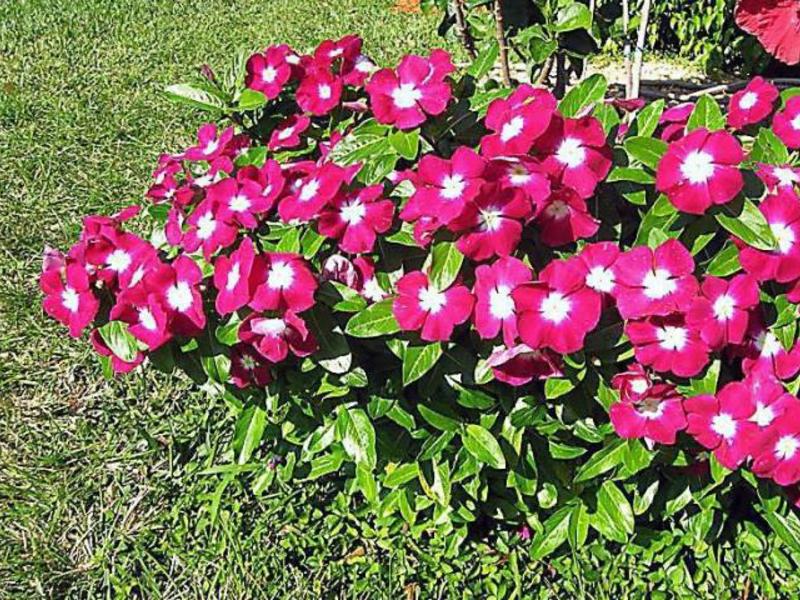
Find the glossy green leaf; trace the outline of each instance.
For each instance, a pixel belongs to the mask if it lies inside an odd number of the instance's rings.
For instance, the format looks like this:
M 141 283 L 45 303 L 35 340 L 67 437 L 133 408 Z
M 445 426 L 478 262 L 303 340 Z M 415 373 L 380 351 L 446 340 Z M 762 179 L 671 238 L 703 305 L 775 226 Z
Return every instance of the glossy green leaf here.
M 501 448 L 496 438 L 487 429 L 476 424 L 468 424 L 462 433 L 462 440 L 467 450 L 481 462 L 487 464 L 493 468 L 498 469 L 505 469 L 506 461 Z

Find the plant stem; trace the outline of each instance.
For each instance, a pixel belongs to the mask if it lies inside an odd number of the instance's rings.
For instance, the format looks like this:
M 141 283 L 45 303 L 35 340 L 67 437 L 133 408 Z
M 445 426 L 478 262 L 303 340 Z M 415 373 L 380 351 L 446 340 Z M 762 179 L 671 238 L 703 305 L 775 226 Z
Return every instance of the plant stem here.
M 645 44 L 651 4 L 651 0 L 643 0 L 637 39 L 637 45 L 635 50 L 634 59 L 633 79 L 631 90 L 632 97 L 638 97 L 641 77 L 643 53 L 644 44 Z
M 475 59 L 477 55 L 473 39 L 467 22 L 465 17 L 463 5 L 463 0 L 454 0 L 454 10 L 455 14 L 457 31 L 463 45 L 471 59 Z
M 552 68 L 554 60 L 554 56 L 555 55 L 551 54 L 543 65 L 540 72 L 537 77 L 536 83 L 542 85 L 546 84 L 549 78 Z
M 496 38 L 499 48 L 499 55 L 501 66 L 501 73 L 503 82 L 505 86 L 510 86 L 511 82 L 508 55 L 508 50 L 505 37 L 502 9 L 502 0 L 495 0 L 494 5 L 494 16 L 496 28 Z
M 623 17 L 624 43 L 623 51 L 624 59 L 624 67 L 626 76 L 625 85 L 625 98 L 631 98 L 632 84 L 632 71 L 630 57 L 630 43 L 628 35 L 629 20 L 629 9 L 628 0 L 622 0 Z

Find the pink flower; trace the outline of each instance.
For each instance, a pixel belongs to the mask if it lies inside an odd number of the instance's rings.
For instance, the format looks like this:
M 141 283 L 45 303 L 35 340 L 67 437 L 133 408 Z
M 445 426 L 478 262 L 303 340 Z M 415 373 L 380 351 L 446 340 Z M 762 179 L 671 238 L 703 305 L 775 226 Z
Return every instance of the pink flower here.
M 206 194 L 206 199 L 203 204 L 211 203 L 218 207 L 217 215 L 222 223 L 238 224 L 249 229 L 255 229 L 258 225 L 258 216 L 269 211 L 274 203 L 274 199 L 270 195 L 264 196 L 262 187 L 258 181 L 251 179 L 243 179 L 239 181 L 234 178 L 226 178 L 208 187 Z
M 519 333 L 523 342 L 533 348 L 548 348 L 565 355 L 582 349 L 586 334 L 596 326 L 599 320 L 601 309 L 601 300 L 599 295 L 584 285 L 585 278 L 581 268 L 575 261 L 553 260 L 541 273 L 539 282 L 518 286 L 512 294 L 519 315 L 518 324 Z
M 688 309 L 697 292 L 697 282 L 693 276 L 694 262 L 691 255 L 679 241 L 672 239 L 660 245 L 655 251 L 645 246 L 636 247 L 620 255 L 616 262 L 617 285 L 615 295 L 619 312 L 624 319 L 636 318 L 651 315 L 666 315 L 672 312 Z
M 605 179 L 611 167 L 612 152 L 606 141 L 606 135 L 600 122 L 590 115 L 576 119 L 554 117 L 548 129 L 536 143 L 537 150 L 546 155 L 542 164 L 545 171 L 557 182 L 572 189 L 582 198 L 589 198 L 593 193 L 598 183 Z
M 797 40 L 800 35 L 800 19 L 798 19 L 797 4 L 792 0 L 737 0 L 734 13 L 736 24 L 744 30 L 755 36 L 768 52 L 782 62 L 790 65 L 794 65 L 800 62 L 800 47 Z
M 213 279 L 214 285 L 218 291 L 215 303 L 216 310 L 221 315 L 227 315 L 246 305 L 251 301 L 254 288 L 251 274 L 255 260 L 255 252 L 253 244 L 249 237 L 245 237 L 239 247 L 228 256 L 221 256 L 215 261 Z
M 342 80 L 323 67 L 315 66 L 314 68 L 307 70 L 296 92 L 296 101 L 302 110 L 317 116 L 325 115 L 338 105 L 341 98 L 343 86 Z
M 468 319 L 472 311 L 474 300 L 468 289 L 462 285 L 456 284 L 441 292 L 431 285 L 427 275 L 419 270 L 405 274 L 396 284 L 398 294 L 393 303 L 393 313 L 401 329 L 408 331 L 421 331 L 420 336 L 424 341 L 446 341 L 450 339 L 455 327 Z
M 485 163 L 479 155 L 466 146 L 460 146 L 449 161 L 433 155 L 426 155 L 420 160 L 415 185 L 416 191 L 401 212 L 401 218 L 407 221 L 415 220 L 422 216 L 436 217 L 442 224 L 447 224 L 461 213 L 466 203 L 475 198 L 480 191 L 483 181 L 481 177 L 485 168 Z
M 778 88 L 760 77 L 756 77 L 749 82 L 745 88 L 735 93 L 730 99 L 727 118 L 727 125 L 738 130 L 742 129 L 748 125 L 758 123 L 771 114 L 775 101 L 779 96 Z
M 304 115 L 291 115 L 276 126 L 271 134 L 268 145 L 269 150 L 274 151 L 285 148 L 295 148 L 301 145 L 301 139 L 300 135 L 307 130 L 311 123 L 310 118 Z
M 692 214 L 703 214 L 710 206 L 728 203 L 740 192 L 744 184 L 742 175 L 738 167 L 744 158 L 743 150 L 734 136 L 724 131 L 711 132 L 704 128 L 700 128 L 691 132 L 681 139 L 672 143 L 658 164 L 656 175 L 656 189 L 664 193 L 675 207 L 684 212 Z
M 373 74 L 366 87 L 372 109 L 376 119 L 379 123 L 395 125 L 398 129 L 411 129 L 423 123 L 427 119 L 426 115 L 436 116 L 444 112 L 452 96 L 450 87 L 445 79 L 454 69 L 448 53 L 437 49 L 432 51 L 428 59 L 414 55 L 405 56 L 396 70 L 382 69 Z
M 612 388 L 618 391 L 621 401 L 626 402 L 635 402 L 646 398 L 653 388 L 653 382 L 640 363 L 634 363 L 628 367 L 628 370 L 614 375 L 611 381 Z
M 218 136 L 217 125 L 208 123 L 198 129 L 198 144 L 186 150 L 184 156 L 187 160 L 212 162 L 215 159 L 223 155 L 227 145 L 233 137 L 234 133 L 232 127 L 228 127 Z
M 588 211 L 586 201 L 570 188 L 565 187 L 555 189 L 538 214 L 536 220 L 540 228 L 542 242 L 548 246 L 555 247 L 571 243 L 579 239 L 591 237 L 598 231 L 600 224 Z
M 541 207 L 550 195 L 551 189 L 550 181 L 544 173 L 539 162 L 528 157 L 516 157 L 514 158 L 495 158 L 488 163 L 485 175 L 486 181 L 499 183 L 501 187 L 508 188 L 521 191 L 533 207 Z
M 777 248 L 772 251 L 759 250 L 748 246 L 740 240 L 736 240 L 739 248 L 739 258 L 744 269 L 760 281 L 769 280 L 776 280 L 783 283 L 795 280 L 800 276 L 800 228 L 800 201 L 794 192 L 786 188 L 780 188 L 777 194 L 767 196 L 759 205 L 759 209 L 764 216 L 777 243 Z
M 334 198 L 345 181 L 346 171 L 334 163 L 327 163 L 321 166 L 316 167 L 304 178 L 298 180 L 290 194 L 279 203 L 278 211 L 281 218 L 285 223 L 294 220 L 306 222 L 318 216 L 320 210 Z
M 317 286 L 317 281 L 305 260 L 296 254 L 286 253 L 269 253 L 264 256 L 264 262 L 256 267 L 258 274 L 256 280 L 260 282 L 249 305 L 256 311 L 280 310 L 290 310 L 296 313 L 306 310 L 314 305 L 314 296 Z
M 800 481 L 800 404 L 796 404 L 786 411 L 783 416 L 772 424 L 760 439 L 758 446 L 752 453 L 754 458 L 752 469 L 757 476 L 771 478 L 780 485 L 787 486 Z
M 746 375 L 765 376 L 771 376 L 783 380 L 788 380 L 795 376 L 800 370 L 800 346 L 795 346 L 788 352 L 775 335 L 756 320 L 745 341 L 744 349 L 745 353 L 742 363 L 742 370 Z
M 609 414 L 612 425 L 619 436 L 628 439 L 643 439 L 667 445 L 671 445 L 675 443 L 678 432 L 686 428 L 687 424 L 686 416 L 683 407 L 683 399 L 675 390 L 673 386 L 663 384 L 652 387 L 645 396 L 634 401 L 623 401 L 612 404 L 609 410 Z
M 598 293 L 606 295 L 613 295 L 616 289 L 617 279 L 615 272 L 615 265 L 620 253 L 618 246 L 612 242 L 599 242 L 585 245 L 576 257 L 585 270 L 585 285 Z
M 759 288 L 754 278 L 746 275 L 739 275 L 728 281 L 710 275 L 705 278 L 701 287 L 701 295 L 694 300 L 687 314 L 687 323 L 694 328 L 698 329 L 704 342 L 712 349 L 719 349 L 729 344 L 741 344 L 747 332 L 749 320 L 749 310 L 759 304 Z
M 659 138 L 667 142 L 673 142 L 683 137 L 685 133 L 685 127 L 691 114 L 694 110 L 695 104 L 691 102 L 685 102 L 665 110 L 659 118 L 659 125 L 663 127 Z
M 238 170 L 236 178 L 242 188 L 249 182 L 255 183 L 259 194 L 258 203 L 260 213 L 271 211 L 277 200 L 283 192 L 286 182 L 280 163 L 273 159 L 269 159 L 259 168 L 251 164 Z M 247 212 L 253 212 L 253 208 L 248 206 L 247 211 L 229 209 L 231 214 Z
M 787 100 L 784 108 L 773 116 L 772 127 L 773 131 L 788 148 L 793 149 L 800 148 L 800 97 L 795 96 Z
M 782 384 L 770 374 L 764 373 L 749 374 L 742 382 L 748 388 L 755 404 L 755 409 L 750 419 L 757 429 L 753 437 L 752 443 L 758 443 L 760 437 L 775 421 L 783 418 L 784 413 L 796 406 L 800 403 L 797 398 L 786 392 Z
M 170 331 L 178 335 L 193 337 L 199 335 L 206 325 L 206 319 L 203 308 L 203 300 L 198 287 L 203 278 L 200 268 L 192 259 L 185 255 L 180 255 L 173 261 L 171 265 L 163 264 L 152 271 L 145 279 L 145 284 L 148 292 L 156 294 L 170 317 Z
M 563 375 L 560 357 L 549 349 L 534 349 L 524 344 L 519 344 L 509 348 L 500 347 L 491 354 L 487 360 L 487 366 L 491 367 L 494 377 L 499 381 L 517 387 L 525 385 L 533 380 L 542 380 L 552 377 L 559 377 Z
M 378 302 L 384 299 L 387 295 L 377 278 L 374 263 L 370 257 L 361 256 L 353 260 L 357 275 L 357 279 L 355 289 L 366 299 L 371 302 Z
M 495 133 L 484 136 L 481 141 L 481 151 L 484 156 L 490 157 L 524 155 L 528 153 L 536 139 L 546 131 L 556 111 L 556 99 L 549 91 L 524 84 L 518 87 L 507 99 L 498 98 L 492 101 L 488 108 L 485 120 L 486 128 Z
M 304 321 L 291 310 L 287 310 L 281 317 L 268 317 L 253 313 L 246 318 L 240 326 L 238 335 L 240 340 L 252 345 L 263 357 L 273 363 L 283 362 L 288 356 L 290 351 L 296 357 L 305 357 L 316 351 L 317 343 L 313 334 L 308 329 Z
M 476 268 L 475 275 L 476 279 L 473 291 L 476 300 L 474 316 L 475 328 L 482 339 L 495 339 L 502 329 L 504 343 L 509 347 L 514 346 L 517 336 L 517 313 L 512 293 L 519 285 L 530 282 L 533 274 L 531 269 L 517 258 L 505 257 L 498 260 L 490 266 L 484 264 Z
M 284 45 L 269 46 L 263 54 L 254 54 L 247 60 L 245 84 L 249 88 L 262 92 L 270 100 L 276 98 L 292 75 L 291 68 L 286 59 L 290 51 L 288 46 Z
M 712 451 L 720 464 L 729 469 L 736 469 L 747 457 L 750 450 L 750 443 L 756 427 L 750 420 L 756 409 L 755 403 L 748 386 L 741 382 L 731 382 L 721 389 L 716 396 L 704 395 L 687 398 L 684 402 L 688 425 L 687 432 L 702 446 Z
M 800 181 L 800 169 L 787 164 L 777 165 L 773 165 L 761 163 L 757 163 L 757 168 L 756 173 L 766 187 L 769 192 L 773 193 L 783 188 L 787 188 L 792 191 Z
M 65 269 L 53 269 L 43 272 L 40 277 L 39 284 L 45 295 L 43 306 L 46 313 L 61 323 L 69 327 L 71 337 L 79 337 L 84 329 L 95 319 L 100 303 L 92 291 L 89 276 L 85 268 L 77 263 L 67 265 Z
M 233 244 L 236 239 L 238 232 L 237 228 L 222 217 L 222 204 L 212 197 L 205 200 L 198 205 L 186 221 L 189 226 L 188 230 L 184 233 L 181 243 L 184 250 L 190 253 L 202 248 L 204 258 L 208 261 L 216 252 Z
M 698 374 L 709 361 L 709 348 L 701 338 L 698 330 L 689 326 L 681 313 L 665 316 L 651 316 L 643 319 L 628 321 L 625 326 L 625 332 L 633 345 L 637 361 L 660 372 L 671 372 L 680 377 L 692 377 Z
M 85 253 L 86 261 L 96 269 L 96 277 L 113 289 L 124 289 L 139 282 L 149 267 L 158 261 L 156 249 L 149 243 L 133 234 L 110 228 L 104 228 L 103 233 L 88 244 Z
M 106 343 L 103 339 L 98 329 L 94 329 L 91 333 L 89 338 L 92 345 L 95 350 L 99 355 L 110 358 L 111 365 L 112 369 L 115 374 L 124 374 L 130 372 L 143 362 L 145 355 L 138 350 L 132 362 L 128 362 L 117 356 Z
M 145 285 L 139 285 L 122 291 L 116 299 L 116 304 L 112 307 L 109 319 L 127 322 L 129 331 L 136 339 L 146 344 L 151 351 L 160 347 L 173 337 L 169 329 L 170 315 L 162 297 L 158 294 L 149 292 Z
M 230 360 L 231 362 L 230 371 L 231 381 L 236 387 L 243 389 L 254 385 L 262 387 L 268 385 L 272 380 L 271 369 L 271 363 L 253 349 L 253 347 L 247 344 L 237 344 L 231 348 Z
M 354 192 L 338 195 L 329 206 L 321 211 L 318 224 L 319 233 L 327 237 L 339 240 L 339 246 L 343 251 L 355 254 L 372 252 L 378 234 L 386 232 L 392 225 L 394 213 L 394 202 L 382 198 L 383 185 L 373 185 Z

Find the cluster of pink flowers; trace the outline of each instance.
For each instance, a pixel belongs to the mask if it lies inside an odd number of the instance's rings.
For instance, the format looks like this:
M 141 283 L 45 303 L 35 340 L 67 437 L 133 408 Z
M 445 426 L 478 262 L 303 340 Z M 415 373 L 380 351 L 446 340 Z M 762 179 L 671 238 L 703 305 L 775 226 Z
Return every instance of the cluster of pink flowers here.
M 727 279 L 696 275 L 698 264 L 679 240 L 621 250 L 619 241 L 596 241 L 601 224 L 588 203 L 611 170 L 613 155 L 601 122 L 590 114 L 564 117 L 550 92 L 526 84 L 490 104 L 478 148 L 458 147 L 447 159 L 432 153 L 380 183 L 366 186 L 358 181 L 361 165 L 337 165 L 331 152 L 351 130 L 324 134 L 335 110 L 406 130 L 424 125 L 451 106 L 453 63 L 444 51 L 404 58 L 396 69 L 377 69 L 361 51 L 360 38 L 324 41 L 311 55 L 301 55 L 284 45 L 271 47 L 248 60 L 246 84 L 269 100 L 290 99 L 294 107 L 262 140 L 208 123 L 199 129 L 196 144 L 181 153 L 161 156 L 147 197 L 168 212 L 163 228 L 150 242 L 124 229 L 139 209 L 129 209 L 113 217 L 88 217 L 79 241 L 65 255 L 49 251 L 41 278 L 45 310 L 77 336 L 95 322 L 122 321 L 139 346 L 134 358 L 116 356 L 97 328 L 91 332 L 92 343 L 119 373 L 132 370 L 149 354 L 175 339 L 182 344 L 232 315 L 239 320 L 238 341 L 230 350 L 232 384 L 265 386 L 275 375 L 274 365 L 314 354 L 318 343 L 305 313 L 315 306 L 318 284 L 329 279 L 350 287 L 369 303 L 392 297 L 392 311 L 400 329 L 431 343 L 477 338 L 495 344 L 486 361 L 498 381 L 517 386 L 564 374 L 563 355 L 582 351 L 604 314 L 619 313 L 636 361 L 612 380 L 620 398 L 609 410 L 618 435 L 672 445 L 683 430 L 730 469 L 751 460 L 753 472 L 787 486 L 800 481 L 800 400 L 786 392 L 782 383 L 800 373 L 800 346 L 785 348 L 768 326 L 758 286 L 769 281 L 786 286 L 789 301 L 800 300 L 800 171 L 789 165 L 759 165 L 757 171 L 768 192 L 759 206 L 776 240 L 775 250 L 760 250 L 736 239 L 744 272 Z M 745 153 L 737 138 L 727 130 L 685 129 L 693 107 L 681 104 L 661 115 L 660 136 L 670 144 L 657 169 L 656 186 L 680 212 L 699 215 L 734 199 L 742 190 Z M 419 248 L 450 239 L 467 260 L 454 282 L 441 290 L 426 269 L 406 270 L 390 287 L 374 254 L 379 239 L 407 223 Z M 773 113 L 778 94 L 771 84 L 758 78 L 731 99 L 727 123 L 734 132 L 761 122 Z M 743 380 L 727 383 L 716 394 L 683 398 L 674 379 L 697 377 L 717 355 L 742 372 Z M 261 234 L 277 222 L 311 231 L 327 240 L 313 258 L 265 247 Z M 773 132 L 790 148 L 800 148 L 800 99 L 791 99 L 772 121 Z M 261 144 L 269 151 L 263 164 L 241 163 L 252 146 Z M 405 182 L 414 192 L 402 203 L 391 192 Z M 560 254 L 534 270 L 532 264 L 558 247 Z

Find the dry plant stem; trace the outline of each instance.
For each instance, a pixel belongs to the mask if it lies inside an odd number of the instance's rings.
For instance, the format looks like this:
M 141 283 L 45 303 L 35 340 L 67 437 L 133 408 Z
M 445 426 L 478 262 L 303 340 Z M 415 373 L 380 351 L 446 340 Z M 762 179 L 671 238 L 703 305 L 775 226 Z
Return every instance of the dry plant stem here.
M 536 82 L 537 84 L 542 85 L 546 84 L 549 79 L 553 64 L 554 60 L 554 55 L 551 54 L 543 65 L 537 77 Z
M 494 5 L 494 17 L 496 29 L 496 38 L 499 49 L 499 55 L 501 66 L 502 79 L 505 86 L 511 86 L 510 72 L 508 54 L 508 49 L 505 38 L 504 26 L 502 12 L 502 0 L 495 0 Z
M 454 9 L 456 21 L 456 27 L 463 46 L 464 46 L 470 58 L 475 59 L 477 55 L 473 39 L 466 21 L 463 5 L 463 0 L 454 0 Z
M 631 89 L 632 97 L 636 98 L 639 94 L 642 67 L 643 49 L 645 43 L 650 10 L 651 4 L 651 0 L 643 0 L 637 39 L 637 43 L 634 55 L 633 78 Z
M 624 67 L 626 75 L 625 88 L 625 98 L 632 98 L 632 72 L 630 56 L 630 43 L 628 38 L 629 12 L 628 0 L 623 0 L 622 4 L 623 10 L 623 26 L 625 41 L 623 49 L 624 61 Z

